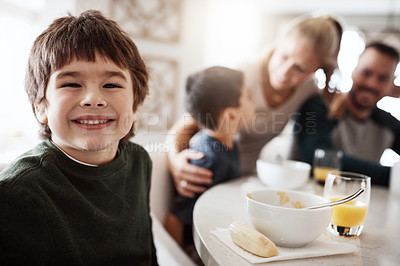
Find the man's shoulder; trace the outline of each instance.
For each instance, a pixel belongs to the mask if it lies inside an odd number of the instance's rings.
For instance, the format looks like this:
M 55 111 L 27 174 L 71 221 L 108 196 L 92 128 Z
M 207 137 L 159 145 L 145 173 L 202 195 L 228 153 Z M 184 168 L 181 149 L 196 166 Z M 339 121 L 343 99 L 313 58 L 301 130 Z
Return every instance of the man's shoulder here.
M 377 123 L 385 127 L 387 127 L 396 132 L 400 132 L 400 121 L 392 115 L 389 113 L 377 107 L 375 107 L 371 115 L 371 118 Z

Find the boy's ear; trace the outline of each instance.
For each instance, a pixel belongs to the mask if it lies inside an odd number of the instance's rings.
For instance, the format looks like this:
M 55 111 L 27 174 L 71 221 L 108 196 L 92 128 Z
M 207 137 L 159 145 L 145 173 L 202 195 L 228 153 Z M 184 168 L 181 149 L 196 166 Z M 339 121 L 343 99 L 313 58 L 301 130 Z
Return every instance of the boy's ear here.
M 35 105 L 35 115 L 37 119 L 40 123 L 44 124 L 48 122 L 47 113 L 47 111 L 44 103 L 40 103 Z
M 229 107 L 224 110 L 225 114 L 226 115 L 227 115 L 230 120 L 235 120 L 238 114 L 237 113 L 237 109 L 235 108 Z

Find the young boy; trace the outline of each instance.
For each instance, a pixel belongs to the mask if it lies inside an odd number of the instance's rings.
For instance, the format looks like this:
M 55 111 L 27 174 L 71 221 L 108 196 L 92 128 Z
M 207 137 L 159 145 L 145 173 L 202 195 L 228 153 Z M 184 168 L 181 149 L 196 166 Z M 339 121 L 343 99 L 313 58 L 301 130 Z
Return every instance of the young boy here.
M 190 149 L 202 152 L 205 156 L 198 160 L 192 160 L 190 163 L 209 169 L 213 172 L 213 181 L 210 187 L 217 184 L 240 176 L 239 159 L 237 148 L 234 141 L 234 137 L 236 132 L 248 124 L 254 112 L 254 108 L 250 96 L 244 82 L 244 76 L 242 72 L 224 67 L 211 67 L 189 76 L 186 85 L 186 107 L 191 116 L 204 128 L 192 138 Z M 178 195 L 173 204 L 172 210 L 167 219 L 166 227 L 169 232 L 182 247 L 190 243 L 191 239 L 192 215 L 194 204 L 200 195 L 197 195 L 193 198 L 189 198 Z
M 149 157 L 142 147 L 128 141 L 133 135 L 136 108 L 143 102 L 148 92 L 148 72 L 135 45 L 129 37 L 115 22 L 104 17 L 99 11 L 85 11 L 77 17 L 70 15 L 55 20 L 34 42 L 28 64 L 25 86 L 36 117 L 40 124 L 43 142 L 14 161 L 0 175 L 0 265 L 157 265 L 155 247 L 153 243 L 149 203 L 151 164 Z

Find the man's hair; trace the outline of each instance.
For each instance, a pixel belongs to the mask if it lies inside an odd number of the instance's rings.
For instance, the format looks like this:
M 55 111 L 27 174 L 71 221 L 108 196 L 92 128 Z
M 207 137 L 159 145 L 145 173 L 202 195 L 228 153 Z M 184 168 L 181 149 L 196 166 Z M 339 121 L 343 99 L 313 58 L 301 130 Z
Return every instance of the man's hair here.
M 217 128 L 219 116 L 223 110 L 229 107 L 240 107 L 239 99 L 241 95 L 241 89 L 244 84 L 244 74 L 240 71 L 231 69 L 226 67 L 214 66 L 193 74 L 188 77 L 186 84 L 186 97 L 185 101 L 187 110 L 196 121 L 203 127 L 213 130 Z
M 109 59 L 120 67 L 128 70 L 133 82 L 133 89 L 134 100 L 133 111 L 136 111 L 137 107 L 142 104 L 148 92 L 148 74 L 146 66 L 142 59 L 136 46 L 129 36 L 120 28 L 116 22 L 103 16 L 101 12 L 94 10 L 89 10 L 82 13 L 78 16 L 69 15 L 54 20 L 44 32 L 37 37 L 31 50 L 26 73 L 25 84 L 25 89 L 34 112 L 36 115 L 36 106 L 42 104 L 46 104 L 45 95 L 49 79 L 52 74 L 75 59 L 91 62 L 95 62 L 96 54 L 102 57 Z M 51 131 L 47 124 L 40 125 L 40 137 L 44 139 L 51 137 Z M 131 130 L 121 141 L 126 143 L 134 134 L 134 125 Z
M 360 57 L 364 54 L 367 49 L 371 48 L 376 50 L 382 54 L 386 55 L 393 59 L 395 62 L 399 62 L 400 58 L 399 52 L 393 47 L 387 44 L 383 43 L 379 41 L 374 41 L 372 42 L 371 42 L 366 45 L 364 50 L 360 56 Z M 329 109 L 329 118 L 338 119 L 340 119 L 345 115 L 346 111 L 346 104 L 345 102 L 347 94 L 338 94 L 331 103 Z
M 399 52 L 393 47 L 386 44 L 378 41 L 373 41 L 375 42 L 368 43 L 366 46 L 364 52 L 367 48 L 371 48 L 375 49 L 381 53 L 387 55 L 392 58 L 397 62 L 399 62 L 400 58 Z

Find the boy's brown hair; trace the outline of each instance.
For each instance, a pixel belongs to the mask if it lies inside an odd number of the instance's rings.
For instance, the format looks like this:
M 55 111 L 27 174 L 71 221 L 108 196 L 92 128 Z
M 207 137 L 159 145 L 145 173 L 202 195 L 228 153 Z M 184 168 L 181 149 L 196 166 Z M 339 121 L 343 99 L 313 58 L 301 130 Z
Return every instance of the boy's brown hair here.
M 187 78 L 185 99 L 186 109 L 199 124 L 202 127 L 214 130 L 219 126 L 219 118 L 224 109 L 231 107 L 235 108 L 240 106 L 239 100 L 242 92 L 242 88 L 244 84 L 244 75 L 241 71 L 219 66 L 213 66 L 192 74 Z
M 121 68 L 126 68 L 130 73 L 133 83 L 134 104 L 133 108 L 134 112 L 140 104 L 142 104 L 148 92 L 148 74 L 146 66 L 141 57 L 136 46 L 129 36 L 120 28 L 116 22 L 103 16 L 101 12 L 94 10 L 88 10 L 75 17 L 70 14 L 66 16 L 57 19 L 40 35 L 36 39 L 31 50 L 26 73 L 25 85 L 25 89 L 35 114 L 37 106 L 42 104 L 46 104 L 45 93 L 51 74 L 69 63 L 74 59 L 95 62 L 96 54 L 109 59 Z M 44 139 L 51 137 L 51 131 L 47 124 L 40 123 L 40 137 Z M 134 134 L 134 125 L 131 130 L 120 142 L 127 142 Z

